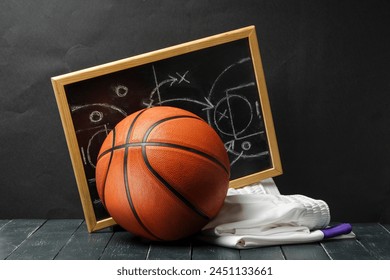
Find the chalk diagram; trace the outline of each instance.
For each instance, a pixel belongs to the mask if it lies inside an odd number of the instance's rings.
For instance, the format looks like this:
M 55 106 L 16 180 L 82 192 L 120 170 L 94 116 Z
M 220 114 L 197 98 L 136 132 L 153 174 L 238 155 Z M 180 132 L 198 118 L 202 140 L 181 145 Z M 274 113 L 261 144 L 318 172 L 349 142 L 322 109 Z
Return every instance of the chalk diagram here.
M 242 81 L 236 84 L 227 82 L 232 76 L 239 76 L 241 72 L 246 72 L 247 68 L 253 68 L 251 59 L 248 57 L 240 60 L 224 69 L 214 82 L 210 90 L 208 98 L 211 102 L 216 102 L 214 109 L 208 112 L 207 117 L 209 124 L 216 128 L 224 142 L 226 150 L 231 156 L 231 166 L 241 159 L 257 158 L 264 157 L 268 158 L 269 154 L 268 145 L 266 140 L 265 129 L 261 107 L 258 99 L 249 98 L 249 96 L 258 96 L 257 86 L 253 76 L 253 80 L 242 77 Z
M 190 69 L 165 74 L 157 73 L 155 65 L 151 64 L 151 70 L 153 74 L 151 90 L 145 99 L 141 100 L 140 109 L 166 105 L 181 107 L 188 104 L 212 126 L 219 134 L 229 155 L 231 167 L 239 160 L 255 158 L 264 158 L 265 162 L 269 160 L 269 153 L 261 107 L 259 103 L 258 92 L 255 77 L 244 73 L 253 73 L 253 67 L 251 58 L 247 57 L 238 60 L 225 68 L 218 74 L 208 90 L 195 96 L 188 95 L 186 90 L 180 90 L 181 96 L 172 94 L 171 89 L 178 88 L 191 87 L 196 81 Z M 121 103 L 117 101 L 106 103 L 95 103 L 71 106 L 72 117 L 78 125 L 76 132 L 78 136 L 81 156 L 84 166 L 90 170 L 89 183 L 94 183 L 94 172 L 98 153 L 101 145 L 108 134 L 118 122 L 131 113 L 122 108 Z M 117 82 L 108 89 L 117 99 L 125 101 L 132 97 L 128 95 L 129 89 L 124 82 Z
M 190 80 L 186 76 L 190 73 L 189 69 L 182 73 L 177 72 L 173 75 L 168 75 L 167 79 L 160 82 L 158 82 L 156 71 L 154 66 L 152 65 L 153 74 L 155 86 L 151 92 L 148 99 L 143 102 L 143 104 L 146 108 L 150 108 L 157 105 L 161 106 L 164 105 L 168 105 L 173 102 L 190 102 L 202 106 L 202 110 L 208 110 L 214 107 L 213 105 L 205 96 L 203 100 L 198 100 L 186 97 L 180 97 L 172 98 L 164 99 L 166 92 L 164 95 L 164 88 L 169 88 L 175 85 L 186 84 L 191 84 Z
M 78 136 L 79 141 L 80 151 L 84 166 L 88 166 L 94 169 L 96 168 L 96 161 L 100 147 L 104 140 L 117 123 L 128 115 L 123 109 L 115 105 L 106 103 L 90 103 L 92 104 L 74 105 L 70 107 L 73 119 L 78 125 L 77 130 L 75 131 Z M 126 97 L 128 93 L 128 88 L 123 85 L 115 85 L 111 87 L 111 89 L 117 97 L 122 98 Z
M 143 66 L 143 70 L 134 70 L 135 75 L 139 78 L 140 73 L 148 73 L 141 86 L 133 76 L 123 76 L 119 79 L 106 81 L 103 88 L 96 86 L 91 89 L 103 90 L 103 95 L 97 95 L 100 99 L 80 104 L 81 100 L 69 105 L 74 125 L 81 157 L 96 215 L 103 217 L 108 216 L 97 194 L 95 177 L 96 161 L 101 145 L 111 130 L 124 118 L 139 109 L 165 105 L 186 108 L 200 116 L 212 126 L 220 136 L 228 153 L 231 166 L 237 165 L 237 170 L 241 164 L 246 167 L 248 162 L 250 168 L 254 165 L 261 168 L 270 166 L 270 157 L 268 144 L 256 80 L 253 69 L 251 57 L 244 57 L 227 66 L 223 64 L 204 76 L 198 73 L 205 70 L 203 66 L 198 69 L 186 67 L 182 65 L 180 69 L 161 70 L 159 63 Z M 91 100 L 94 95 L 93 90 L 88 93 L 86 99 Z M 204 78 L 208 81 L 203 83 Z
M 115 105 L 106 103 L 90 103 L 92 104 L 76 105 L 70 106 L 70 110 L 75 124 L 77 124 L 76 133 L 79 144 L 80 152 L 86 175 L 93 204 L 96 212 L 99 216 L 106 217 L 108 215 L 105 210 L 97 193 L 96 186 L 95 172 L 96 166 L 96 160 L 101 146 L 104 140 L 110 132 L 120 120 L 127 116 L 127 113 L 122 109 Z M 126 96 L 128 91 L 127 87 L 120 85 L 112 88 L 117 97 L 122 98 Z
M 112 123 L 113 118 L 119 121 L 128 115 L 127 113 L 118 107 L 110 104 L 100 103 L 92 103 L 94 104 L 89 104 L 71 107 L 71 111 L 74 119 L 79 119 L 78 123 L 86 123 L 86 128 L 80 128 L 76 130 L 76 134 L 86 134 L 87 141 L 83 141 L 82 145 L 80 145 L 80 150 L 84 166 L 89 166 L 95 169 L 97 154 L 100 151 L 94 147 L 100 147 L 103 141 L 116 123 Z M 105 119 L 109 115 L 111 122 Z M 78 137 L 82 139 L 86 137 Z
M 269 154 L 261 108 L 258 99 L 254 100 L 246 96 L 258 96 L 257 88 L 254 78 L 250 78 L 242 76 L 241 72 L 248 73 L 248 69 L 253 72 L 251 59 L 248 57 L 239 60 L 225 68 L 217 77 L 212 84 L 207 96 L 200 96 L 197 99 L 185 96 L 175 97 L 169 96 L 169 89 L 180 84 L 191 84 L 190 74 L 190 70 L 187 70 L 182 73 L 176 72 L 174 75 L 170 74 L 162 81 L 158 80 L 154 64 L 152 67 L 155 86 L 150 93 L 149 98 L 143 101 L 143 106 L 149 108 L 155 106 L 190 103 L 199 106 L 202 113 L 206 113 L 206 118 L 209 124 L 216 129 L 223 141 L 226 149 L 230 156 L 230 162 L 232 167 L 239 159 L 258 158 L 264 157 L 268 160 Z M 243 81 L 239 83 L 235 82 L 241 74 Z

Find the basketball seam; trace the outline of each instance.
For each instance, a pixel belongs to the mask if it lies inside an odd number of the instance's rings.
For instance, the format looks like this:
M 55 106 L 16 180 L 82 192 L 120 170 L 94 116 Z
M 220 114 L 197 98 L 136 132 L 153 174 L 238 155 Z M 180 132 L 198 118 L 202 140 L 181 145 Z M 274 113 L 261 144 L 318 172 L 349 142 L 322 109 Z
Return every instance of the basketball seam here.
M 228 170 L 219 160 L 212 156 L 202 151 L 198 150 L 194 148 L 184 146 L 172 143 L 157 142 L 153 142 L 157 145 L 155 146 L 160 145 L 168 144 L 170 147 L 177 148 L 189 151 L 195 153 L 208 159 L 218 164 L 219 165 L 229 174 Z M 142 141 L 141 144 L 146 143 L 150 143 L 146 141 L 152 130 L 162 123 L 175 119 L 182 118 L 191 118 L 199 120 L 203 122 L 204 122 L 204 120 L 196 116 L 192 116 L 180 115 L 179 116 L 175 116 L 166 118 L 159 121 L 155 123 L 146 131 Z
M 103 205 L 105 197 L 104 194 L 108 171 L 110 167 L 113 155 L 115 150 L 124 149 L 124 158 L 123 162 L 125 187 L 128 203 L 133 214 L 139 224 L 145 231 L 158 240 L 163 240 L 151 232 L 142 221 L 135 208 L 130 191 L 128 168 L 129 147 L 141 147 L 142 155 L 146 166 L 149 170 L 156 178 L 168 190 L 180 201 L 187 207 L 204 219 L 210 220 L 210 218 L 201 210 L 194 205 L 177 190 L 172 186 L 153 168 L 148 159 L 146 147 L 149 146 L 161 146 L 175 149 L 179 149 L 187 151 L 191 153 L 199 155 L 216 164 L 219 166 L 229 175 L 228 168 L 216 158 L 206 153 L 194 148 L 183 146 L 178 144 L 158 142 L 147 142 L 147 139 L 155 127 L 167 121 L 180 118 L 190 118 L 199 120 L 204 122 L 205 121 L 197 116 L 182 115 L 167 117 L 152 124 L 146 131 L 142 140 L 144 142 L 131 142 L 131 136 L 136 122 L 141 115 L 146 110 L 142 110 L 133 120 L 128 130 L 127 135 L 125 140 L 125 144 L 115 146 L 115 129 L 114 132 L 114 138 L 112 147 L 102 152 L 98 157 L 97 161 L 110 152 L 110 158 L 106 176 L 104 181 L 103 190 Z
M 159 125 L 165 122 L 176 119 L 183 118 L 188 118 L 195 119 L 203 121 L 203 120 L 198 117 L 194 116 L 180 115 L 176 116 L 174 116 L 162 119 L 158 121 L 151 125 L 145 133 L 143 138 L 142 141 L 144 143 L 148 142 L 147 141 L 147 139 L 154 128 L 155 128 Z
M 181 118 L 190 118 L 199 120 L 203 122 L 204 122 L 204 120 L 197 116 L 180 115 L 178 116 L 174 116 L 163 119 L 160 120 L 151 125 L 145 133 L 145 134 L 141 142 L 134 143 L 134 142 L 127 143 L 126 139 L 126 143 L 112 148 L 113 149 L 117 149 L 126 148 L 130 146 L 141 146 L 146 143 L 150 143 L 146 141 L 148 140 L 147 139 L 153 129 L 157 127 L 160 124 L 170 120 Z M 202 151 L 198 150 L 194 148 L 184 146 L 172 143 L 156 142 L 152 142 L 156 145 L 164 145 L 168 146 L 168 145 L 172 147 L 189 151 L 205 157 L 221 166 L 225 171 L 228 175 L 230 173 L 223 163 L 222 163 L 216 158 Z M 98 158 L 98 160 L 106 154 L 110 152 L 111 150 L 112 149 L 108 149 L 100 154 Z M 135 145 L 132 144 L 137 144 Z
M 122 144 L 106 150 L 99 157 L 99 159 L 112 152 L 112 151 L 119 150 L 126 148 L 131 148 L 147 146 L 159 146 L 183 150 L 199 155 L 215 163 L 219 166 L 229 175 L 229 171 L 228 170 L 219 160 L 212 156 L 202 151 L 198 150 L 197 149 L 172 143 L 160 142 L 134 142 L 132 143 Z
M 111 147 L 112 151 L 110 154 L 109 162 L 107 168 L 106 174 L 104 180 L 104 182 L 102 188 L 102 198 L 101 200 L 103 205 L 105 206 L 105 191 L 106 183 L 108 175 L 112 160 L 114 152 L 115 142 L 116 135 L 115 128 L 112 131 L 113 135 L 112 148 Z
M 174 116 L 163 119 L 156 122 L 151 125 L 145 133 L 145 135 L 149 135 L 152 129 L 153 129 L 158 125 L 163 122 L 174 119 L 179 118 L 184 118 L 186 117 L 200 120 L 201 121 L 205 121 L 196 116 L 180 115 L 178 116 Z M 113 148 L 120 147 L 127 148 L 127 144 L 132 144 L 135 142 L 128 142 L 129 139 L 126 139 L 125 144 L 119 145 L 115 147 L 108 149 L 104 151 L 98 155 L 97 161 L 105 155 L 105 154 L 110 153 Z M 141 142 L 136 142 L 139 143 L 146 143 L 145 137 Z M 131 127 L 133 124 L 132 122 Z M 131 128 L 132 127 L 128 128 L 131 129 Z
M 142 145 L 142 155 L 144 159 L 144 161 L 147 167 L 154 176 L 176 197 L 190 209 L 203 218 L 210 221 L 210 217 L 207 215 L 202 211 L 195 206 L 188 200 L 178 191 L 167 182 L 151 165 L 148 159 L 146 152 L 146 147 Z
M 150 171 L 166 188 L 184 204 L 190 209 L 198 215 L 204 219 L 209 220 L 211 219 L 204 212 L 199 209 L 194 205 L 183 195 L 166 181 L 151 165 L 147 157 L 145 144 L 142 147 L 142 154 L 145 163 L 147 167 Z M 175 116 L 165 118 L 158 121 L 151 125 L 145 133 L 141 143 L 146 143 L 147 139 L 154 128 L 163 123 L 174 119 L 185 118 L 190 118 L 197 119 L 203 121 L 203 120 L 196 116 L 181 115 Z
M 144 223 L 143 223 L 136 210 L 131 197 L 129 182 L 128 177 L 127 163 L 128 155 L 128 148 L 125 148 L 124 159 L 124 167 L 123 165 L 124 171 L 124 180 L 127 198 L 129 205 L 134 216 L 141 227 L 149 234 L 158 240 L 162 240 L 162 239 L 158 237 L 148 229 Z M 126 139 L 125 138 L 126 144 L 130 139 L 131 135 L 134 125 L 137 120 L 145 110 L 142 110 L 134 119 L 129 128 Z

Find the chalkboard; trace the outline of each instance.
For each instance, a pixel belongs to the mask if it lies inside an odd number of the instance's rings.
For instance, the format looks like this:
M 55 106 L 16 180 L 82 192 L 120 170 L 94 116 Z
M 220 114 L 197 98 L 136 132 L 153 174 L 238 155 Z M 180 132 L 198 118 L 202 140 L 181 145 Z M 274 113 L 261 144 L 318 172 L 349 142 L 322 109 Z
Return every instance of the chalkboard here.
M 94 231 L 114 223 L 102 205 L 96 191 L 95 178 L 95 169 L 96 159 L 101 145 L 107 135 L 121 119 L 138 110 L 155 106 L 173 106 L 188 110 L 200 116 L 215 129 L 223 141 L 229 156 L 231 168 L 231 178 L 230 187 L 240 187 L 263 179 L 281 174 L 281 166 L 256 36 L 254 26 L 244 28 L 110 63 L 52 78 L 53 85 L 66 137 L 89 230 Z

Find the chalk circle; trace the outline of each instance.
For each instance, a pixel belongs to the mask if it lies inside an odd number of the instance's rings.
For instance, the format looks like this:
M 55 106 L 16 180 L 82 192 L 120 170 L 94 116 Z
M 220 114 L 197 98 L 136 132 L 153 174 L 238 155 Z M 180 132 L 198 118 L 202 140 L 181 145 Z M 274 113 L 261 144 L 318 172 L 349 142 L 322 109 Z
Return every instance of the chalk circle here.
M 251 143 L 249 141 L 245 141 L 241 144 L 241 148 L 246 151 L 248 151 L 251 147 Z
M 215 107 L 214 114 L 214 124 L 218 131 L 223 134 L 230 136 L 237 137 L 244 133 L 250 125 L 252 121 L 253 116 L 252 107 L 247 99 L 239 95 L 229 94 L 220 100 Z M 234 116 L 239 114 L 240 118 L 240 122 L 234 121 Z M 218 118 L 218 115 L 222 115 L 226 110 L 226 114 L 227 118 Z
M 125 97 L 127 95 L 128 91 L 128 87 L 127 87 L 123 85 L 118 85 L 114 87 L 114 91 L 118 97 Z
M 105 138 L 111 130 L 101 129 L 93 134 L 89 140 L 88 142 L 87 149 L 87 158 L 88 162 L 92 168 L 96 168 L 96 161 L 99 150 L 92 149 L 92 147 L 94 147 L 98 145 L 100 146 L 101 144 L 101 139 L 98 138 L 102 137 L 104 140 Z M 99 136 L 99 134 L 102 134 L 102 136 Z
M 103 118 L 103 113 L 99 111 L 94 111 L 90 113 L 89 118 L 92 123 L 96 123 L 101 121 Z

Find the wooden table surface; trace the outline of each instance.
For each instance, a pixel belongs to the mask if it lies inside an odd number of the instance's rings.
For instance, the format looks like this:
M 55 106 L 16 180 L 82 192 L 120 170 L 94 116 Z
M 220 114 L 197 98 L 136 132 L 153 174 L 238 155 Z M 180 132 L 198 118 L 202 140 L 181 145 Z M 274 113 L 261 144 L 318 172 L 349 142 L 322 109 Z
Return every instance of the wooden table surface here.
M 376 223 L 352 224 L 356 239 L 332 240 L 316 243 L 266 247 L 254 249 L 240 250 L 232 249 L 210 245 L 196 240 L 186 240 L 170 243 L 149 242 L 136 237 L 125 231 L 115 231 L 111 228 L 94 233 L 88 234 L 84 220 L 78 219 L 54 219 L 50 220 L 38 219 L 33 220 L 21 219 L 13 220 L 0 220 L 0 259 L 19 260 L 24 259 L 28 260 L 37 259 L 49 260 L 54 259 L 91 260 L 104 259 L 141 260 L 145 259 L 162 260 L 176 259 L 181 260 L 219 260 L 223 259 L 234 260 L 284 260 L 322 260 L 326 259 L 345 260 L 352 260 L 359 259 L 366 260 L 379 259 L 390 260 L 390 225 Z

